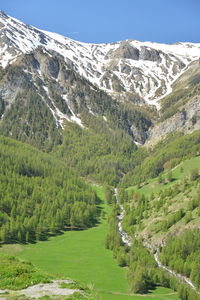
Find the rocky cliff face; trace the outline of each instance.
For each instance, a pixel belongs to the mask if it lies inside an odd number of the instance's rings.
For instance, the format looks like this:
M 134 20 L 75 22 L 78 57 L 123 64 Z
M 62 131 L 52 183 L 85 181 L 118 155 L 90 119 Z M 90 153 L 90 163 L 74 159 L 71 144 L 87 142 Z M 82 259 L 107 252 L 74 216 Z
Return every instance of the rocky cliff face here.
M 154 127 L 150 129 L 148 139 L 145 144 L 148 148 L 153 146 L 161 140 L 168 134 L 177 131 L 187 134 L 191 133 L 196 130 L 200 129 L 200 96 L 195 96 L 191 101 L 184 106 L 180 107 L 179 111 L 174 115 L 170 118 L 167 119 L 163 122 L 159 123 Z
M 186 70 L 176 81 L 173 86 L 173 92 L 167 97 L 162 99 L 162 106 L 160 112 L 160 120 L 149 130 L 148 134 L 148 138 L 146 142 L 146 147 L 151 147 L 161 140 L 168 134 L 177 131 L 187 134 L 191 133 L 196 130 L 200 129 L 200 61 L 198 60 L 191 63 Z

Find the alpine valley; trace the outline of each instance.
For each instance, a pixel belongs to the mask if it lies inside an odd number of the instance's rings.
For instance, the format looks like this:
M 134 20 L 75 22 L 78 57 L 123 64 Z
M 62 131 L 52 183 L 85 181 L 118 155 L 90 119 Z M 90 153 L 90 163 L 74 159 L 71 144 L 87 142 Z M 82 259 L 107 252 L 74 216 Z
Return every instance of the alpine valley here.
M 200 300 L 200 44 L 178 42 L 172 45 L 127 40 L 105 44 L 91 44 L 75 41 L 66 37 L 29 26 L 0 11 L 0 224 L 0 299 L 100 299 L 139 300 L 141 296 L 158 300 Z

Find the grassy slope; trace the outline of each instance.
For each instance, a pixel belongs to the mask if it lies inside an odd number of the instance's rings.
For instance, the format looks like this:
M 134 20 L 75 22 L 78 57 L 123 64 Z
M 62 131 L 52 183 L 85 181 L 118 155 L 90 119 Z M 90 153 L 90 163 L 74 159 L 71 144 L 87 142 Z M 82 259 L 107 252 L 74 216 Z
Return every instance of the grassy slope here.
M 146 295 L 129 295 L 111 294 L 106 293 L 104 294 L 102 293 L 98 300 L 141 300 L 139 299 L 144 300 L 178 300 L 179 298 L 176 293 L 172 292 L 172 290 L 165 288 L 159 288 L 154 291 L 153 292 Z
M 150 179 L 147 184 L 138 189 L 138 186 L 130 187 L 127 189 L 129 193 L 136 192 L 143 194 L 149 198 L 154 194 L 154 200 L 150 200 L 150 207 L 148 211 L 148 217 L 143 219 L 140 225 L 136 225 L 135 229 L 138 233 L 144 237 L 148 235 L 149 237 L 149 242 L 151 239 L 151 244 L 160 244 L 164 237 L 164 239 L 171 233 L 175 232 L 180 232 L 184 229 L 196 227 L 200 222 L 200 218 L 197 211 L 199 209 L 197 208 L 190 212 L 188 206 L 190 201 L 196 198 L 196 193 L 199 186 L 197 182 L 193 182 L 184 188 L 183 184 L 184 180 L 188 180 L 190 183 L 190 178 L 191 170 L 196 169 L 200 170 L 200 157 L 194 157 L 183 162 L 172 170 L 172 174 L 173 182 L 167 182 L 168 171 L 164 172 L 162 175 L 164 183 L 158 183 L 158 178 Z M 169 228 L 166 230 L 161 227 L 163 221 L 167 221 L 170 216 L 181 209 L 186 212 L 186 216 L 182 218 Z M 159 193 L 171 188 L 180 190 L 177 195 L 172 196 L 164 198 Z M 160 200 L 164 200 L 163 204 L 160 208 L 156 207 L 156 203 Z M 191 213 L 191 218 L 187 223 L 186 221 L 187 213 Z
M 5 289 L 20 290 L 27 287 L 28 286 L 37 284 L 43 282 L 43 283 L 47 283 L 51 281 L 54 277 L 44 272 L 39 270 L 32 265 L 31 263 L 27 262 L 22 262 L 12 256 L 8 256 L 4 254 L 0 253 L 0 289 Z
M 169 289 L 161 288 L 156 289 L 153 293 L 143 296 L 138 295 L 132 296 L 126 295 L 128 289 L 128 285 L 126 279 L 126 270 L 117 266 L 116 262 L 113 260 L 111 251 L 105 249 L 104 245 L 104 241 L 107 230 L 107 221 L 103 220 L 98 226 L 84 231 L 75 231 L 67 232 L 63 235 L 52 238 L 48 241 L 26 246 L 13 245 L 4 246 L 2 250 L 12 253 L 13 252 L 23 259 L 30 261 L 38 267 L 52 274 L 58 273 L 67 277 L 72 278 L 85 283 L 93 283 L 95 288 L 101 291 L 97 300 L 138 300 L 142 297 L 143 300 L 149 299 L 159 300 L 172 299 L 179 300 L 178 296 Z M 101 189 L 97 188 L 98 195 L 103 199 L 103 194 Z M 108 213 L 108 207 L 106 206 L 104 208 Z
M 199 157 L 194 157 L 190 159 L 184 161 L 173 169 L 172 172 L 173 177 L 173 181 L 167 184 L 164 183 L 158 184 L 158 177 L 151 179 L 149 179 L 148 183 L 138 189 L 138 187 L 136 186 L 129 187 L 127 190 L 130 192 L 135 191 L 137 191 L 147 196 L 149 196 L 153 193 L 157 193 L 162 190 L 171 187 L 181 180 L 187 176 L 189 177 L 190 175 L 191 170 L 196 168 L 200 170 L 200 157 L 198 156 Z M 162 174 L 163 175 L 163 179 L 167 178 L 168 172 L 169 171 L 167 171 Z M 181 172 L 181 167 L 183 170 L 183 172 Z

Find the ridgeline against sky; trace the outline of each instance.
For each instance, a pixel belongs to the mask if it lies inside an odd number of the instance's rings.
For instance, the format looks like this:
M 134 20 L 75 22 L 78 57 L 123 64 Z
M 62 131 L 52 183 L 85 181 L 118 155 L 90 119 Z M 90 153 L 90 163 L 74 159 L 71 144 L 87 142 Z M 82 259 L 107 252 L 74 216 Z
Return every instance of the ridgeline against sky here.
M 174 43 L 180 41 L 199 42 L 200 17 L 199 19 L 200 3 L 198 0 L 170 0 L 166 1 L 156 0 L 143 0 L 139 1 L 133 0 L 83 0 L 68 0 L 60 0 L 56 1 L 52 0 L 37 0 L 31 1 L 21 0 L 17 1 L 13 0 L 1 0 L 0 9 L 5 11 L 8 14 L 21 20 L 26 23 L 45 30 L 56 32 L 61 34 L 83 42 L 102 43 L 110 42 L 132 38 L 143 41 L 152 41 L 166 43 Z

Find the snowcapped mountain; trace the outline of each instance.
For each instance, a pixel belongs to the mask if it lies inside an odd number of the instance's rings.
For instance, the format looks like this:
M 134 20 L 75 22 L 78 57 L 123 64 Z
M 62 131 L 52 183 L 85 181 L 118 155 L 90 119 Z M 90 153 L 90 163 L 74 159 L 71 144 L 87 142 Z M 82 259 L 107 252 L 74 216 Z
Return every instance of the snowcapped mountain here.
M 200 57 L 200 44 L 184 43 L 178 43 L 173 45 L 169 45 L 147 42 L 141 42 L 134 40 L 129 40 L 108 44 L 91 44 L 75 41 L 57 34 L 48 32 L 34 28 L 6 15 L 2 10 L 0 13 L 0 63 L 3 68 L 12 63 L 21 55 L 36 50 L 39 46 L 50 55 L 52 51 L 57 54 L 62 56 L 68 67 L 69 67 L 92 83 L 118 100 L 128 100 L 133 103 L 139 104 L 146 103 L 158 105 L 159 99 L 171 92 L 171 85 L 187 68 L 190 63 Z
M 144 144 L 149 137 L 155 137 L 158 131 L 161 137 L 162 125 L 157 127 L 156 131 L 152 130 L 160 117 L 165 121 L 165 134 L 183 128 L 192 130 L 200 126 L 198 107 L 199 99 L 190 101 L 191 97 L 198 96 L 198 84 L 200 80 L 199 68 L 200 44 L 180 43 L 169 45 L 131 40 L 122 41 L 109 44 L 91 44 L 75 41 L 61 35 L 37 29 L 8 16 L 1 10 L 0 15 L 0 133 L 35 145 L 39 144 L 46 149 L 60 143 L 62 139 L 63 130 L 69 122 L 77 123 L 82 128 L 92 128 L 98 118 L 109 131 L 115 127 L 129 134 L 136 143 Z M 173 127 L 168 119 L 178 111 L 183 111 L 176 121 L 177 126 Z M 184 111 L 186 102 L 189 112 L 186 117 Z M 162 104 L 159 112 L 155 109 L 160 106 L 162 97 Z M 168 94 L 173 99 L 164 98 Z M 197 120 L 194 126 L 194 119 Z

